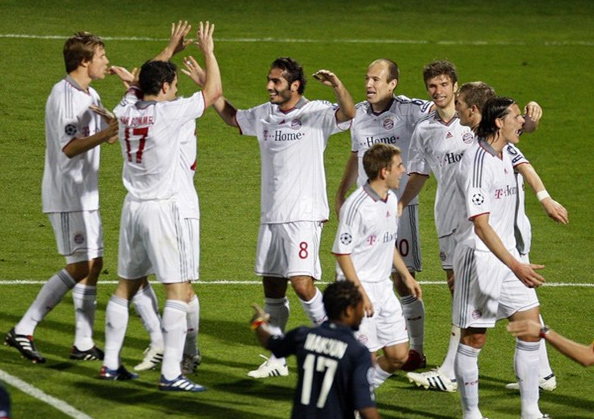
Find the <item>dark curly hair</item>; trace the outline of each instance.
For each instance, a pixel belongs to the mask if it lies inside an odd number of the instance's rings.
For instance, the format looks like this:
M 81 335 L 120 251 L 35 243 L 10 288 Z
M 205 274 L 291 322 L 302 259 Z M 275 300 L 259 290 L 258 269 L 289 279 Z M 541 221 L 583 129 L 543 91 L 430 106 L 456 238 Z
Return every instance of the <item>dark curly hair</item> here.
M 272 62 L 270 69 L 277 68 L 283 70 L 283 76 L 288 82 L 289 86 L 295 81 L 299 81 L 298 93 L 303 95 L 307 81 L 305 77 L 303 69 L 301 65 L 295 60 L 289 57 L 281 57 Z
M 363 298 L 357 286 L 351 281 L 346 280 L 344 281 L 337 281 L 328 285 L 323 294 L 323 303 L 329 320 L 339 320 L 342 314 L 346 312 L 347 307 L 356 307 Z

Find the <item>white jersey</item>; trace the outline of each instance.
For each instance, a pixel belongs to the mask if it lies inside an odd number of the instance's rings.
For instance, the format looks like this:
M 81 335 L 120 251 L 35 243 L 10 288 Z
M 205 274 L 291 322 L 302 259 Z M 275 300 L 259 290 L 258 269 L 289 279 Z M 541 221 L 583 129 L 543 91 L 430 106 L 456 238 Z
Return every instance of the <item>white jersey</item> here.
M 124 161 L 123 182 L 130 196 L 137 200 L 162 200 L 177 197 L 180 193 L 188 175 L 182 169 L 182 157 L 181 144 L 188 135 L 189 123 L 202 115 L 205 108 L 204 100 L 201 91 L 188 98 L 179 98 L 173 101 L 156 102 L 152 101 L 138 101 L 134 94 L 128 93 L 114 111 L 119 121 L 119 133 Z
M 524 179 L 520 173 L 515 169 L 521 164 L 529 163 L 529 162 L 520 151 L 518 148 L 511 144 L 508 144 L 503 151 L 510 155 L 515 172 L 516 180 L 518 189 L 516 214 L 515 223 L 515 235 L 517 248 L 520 254 L 524 255 L 530 253 L 532 235 L 531 232 L 531 225 L 525 211 L 525 188 Z
M 464 203 L 463 208 L 459 209 L 460 217 L 459 223 L 456 233 L 457 245 L 463 245 L 478 251 L 491 252 L 474 231 L 474 226 L 471 220 L 478 215 L 489 214 L 489 223 L 498 235 L 506 248 L 510 251 L 515 250 L 516 244 L 514 233 L 514 228 L 518 189 L 510 156 L 505 150 L 499 156 L 485 140 L 479 139 L 477 143 L 465 152 L 460 162 L 457 177 L 457 183 Z
M 363 157 L 366 151 L 375 143 L 384 143 L 399 146 L 403 163 L 406 167 L 408 163 L 408 151 L 413 130 L 418 121 L 423 118 L 431 107 L 432 102 L 418 99 L 410 99 L 405 96 L 400 95 L 393 97 L 390 107 L 381 113 L 375 113 L 367 100 L 356 104 L 356 115 L 351 128 L 352 152 L 357 152 L 358 162 L 358 171 L 357 186 L 365 185 L 368 179 L 363 166 Z M 403 176 L 400 181 L 400 186 L 398 190 L 404 191 L 408 176 Z M 417 204 L 416 197 L 410 204 Z M 398 197 L 400 196 L 398 191 L 395 191 Z
M 434 206 L 434 215 L 438 237 L 444 237 L 453 233 L 457 226 L 457 220 L 454 214 L 456 183 L 455 177 L 457 172 L 457 167 L 465 151 L 475 143 L 475 136 L 469 127 L 461 126 L 459 118 L 455 117 L 446 124 L 440 117 L 436 110 L 417 124 L 413 134 L 408 155 L 408 163 L 407 168 L 409 174 L 415 173 L 428 176 L 432 171 L 437 181 L 437 188 Z
M 100 146 L 70 158 L 62 151 L 73 139 L 91 136 L 102 130 L 105 126 L 100 116 L 88 109 L 90 105 L 101 106 L 100 98 L 97 92 L 90 86 L 86 92 L 69 76 L 54 85 L 46 104 L 45 116 L 46 149 L 44 171 L 42 185 L 43 213 L 83 211 L 97 210 L 99 207 L 98 178 L 100 155 Z
M 348 197 L 340 211 L 340 220 L 332 250 L 334 254 L 350 256 L 358 277 L 363 282 L 375 283 L 389 280 L 392 269 L 398 226 L 397 207 L 398 201 L 393 191 L 389 191 L 386 200 L 382 199 L 367 183 L 355 191 Z M 345 278 L 343 272 L 338 265 L 337 272 L 339 280 Z
M 324 101 L 312 101 L 302 98 L 293 109 L 283 113 L 276 105 L 268 103 L 246 110 L 237 110 L 236 120 L 243 135 L 258 137 L 261 155 L 261 224 L 283 223 L 301 221 L 324 221 L 328 219 L 329 210 L 326 192 L 326 182 L 324 164 L 324 153 L 329 136 L 350 127 L 350 121 L 338 124 L 336 120 L 336 106 Z

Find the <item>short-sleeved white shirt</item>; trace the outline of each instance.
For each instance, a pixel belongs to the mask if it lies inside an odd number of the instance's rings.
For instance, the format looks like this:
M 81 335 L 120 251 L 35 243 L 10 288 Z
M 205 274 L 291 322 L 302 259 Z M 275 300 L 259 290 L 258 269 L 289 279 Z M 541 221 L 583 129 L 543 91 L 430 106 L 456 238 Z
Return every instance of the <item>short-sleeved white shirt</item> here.
M 384 143 L 399 146 L 403 163 L 406 167 L 408 163 L 408 151 L 413 130 L 418 121 L 425 116 L 431 107 L 432 102 L 419 99 L 410 99 L 404 95 L 394 96 L 390 108 L 380 113 L 375 113 L 367 100 L 356 104 L 356 115 L 351 128 L 351 151 L 357 153 L 358 161 L 358 171 L 357 186 L 365 185 L 368 179 L 363 166 L 363 157 L 366 151 L 375 143 Z M 406 188 L 407 176 L 403 176 L 400 181 L 400 188 L 396 191 L 397 197 Z M 416 198 L 410 204 L 417 204 Z
M 436 110 L 418 123 L 413 133 L 409 151 L 407 168 L 409 174 L 415 173 L 428 176 L 432 171 L 437 181 L 437 188 L 434 206 L 434 215 L 438 237 L 444 237 L 451 234 L 457 227 L 456 218 L 453 214 L 454 206 L 454 195 L 456 187 L 455 177 L 458 165 L 465 151 L 475 143 L 475 137 L 470 128 L 460 124 L 460 120 L 456 116 L 446 124 L 440 117 Z
M 173 101 L 156 102 L 152 101 L 137 101 L 134 95 L 129 93 L 114 110 L 119 122 L 119 136 L 124 160 L 123 181 L 130 196 L 137 200 L 156 200 L 169 199 L 180 194 L 182 184 L 187 180 L 187 176 L 182 169 L 181 156 L 182 135 L 187 135 L 187 124 L 202 115 L 204 111 L 204 101 L 201 91 L 188 98 L 179 98 Z
M 333 254 L 350 255 L 356 272 L 360 281 L 373 283 L 383 281 L 390 278 L 392 267 L 398 228 L 397 205 L 397 198 L 393 191 L 389 191 L 386 200 L 381 199 L 370 186 L 367 184 L 358 188 L 347 198 L 340 211 L 340 220 L 332 250 Z M 344 279 L 344 274 L 338 266 L 337 271 L 339 279 Z
M 46 103 L 45 114 L 45 123 L 46 143 L 45 164 L 42 185 L 43 213 L 83 211 L 97 210 L 99 207 L 98 178 L 100 155 L 100 148 L 96 147 L 71 158 L 67 157 L 62 149 L 75 138 L 81 138 L 91 136 L 102 130 L 105 126 L 100 116 L 88 109 L 90 105 L 101 106 L 100 98 L 97 92 L 90 86 L 86 92 L 68 75 L 67 77 L 54 85 Z
M 243 135 L 257 136 L 261 154 L 261 223 L 266 224 L 306 221 L 323 221 L 328 219 L 329 210 L 326 192 L 326 182 L 324 164 L 324 152 L 329 136 L 349 128 L 350 121 L 338 125 L 336 118 L 337 107 L 325 101 L 312 101 L 302 98 L 293 109 L 283 113 L 276 104 L 266 103 L 247 110 L 237 110 L 236 120 Z
M 514 229 L 518 189 L 510 156 L 505 150 L 499 156 L 485 140 L 479 139 L 477 143 L 465 152 L 460 162 L 457 178 L 457 183 L 464 203 L 459 225 L 456 232 L 457 238 L 457 245 L 463 245 L 480 251 L 491 252 L 474 231 L 472 219 L 480 214 L 489 214 L 489 224 L 497 233 L 506 248 L 511 251 L 516 248 Z

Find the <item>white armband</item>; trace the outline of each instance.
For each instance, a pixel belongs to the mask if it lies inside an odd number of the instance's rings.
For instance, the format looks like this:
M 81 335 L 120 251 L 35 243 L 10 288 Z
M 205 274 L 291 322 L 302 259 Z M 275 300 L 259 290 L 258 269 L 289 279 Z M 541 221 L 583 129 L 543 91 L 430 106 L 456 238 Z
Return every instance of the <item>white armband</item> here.
M 549 193 L 545 190 L 541 191 L 538 191 L 536 195 L 539 201 L 543 201 L 545 199 L 550 197 Z

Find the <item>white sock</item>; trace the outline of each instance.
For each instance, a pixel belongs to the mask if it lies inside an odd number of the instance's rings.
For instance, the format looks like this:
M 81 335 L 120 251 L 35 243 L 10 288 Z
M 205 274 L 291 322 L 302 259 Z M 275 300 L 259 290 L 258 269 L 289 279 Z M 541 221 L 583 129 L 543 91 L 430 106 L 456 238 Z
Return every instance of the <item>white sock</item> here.
M 161 373 L 167 380 L 172 380 L 181 375 L 181 369 L 180 364 L 182 360 L 183 349 L 187 330 L 187 323 L 186 319 L 188 308 L 188 304 L 180 300 L 166 300 L 162 320 L 162 324 L 164 343 L 164 352 L 162 364 Z
M 424 333 L 424 329 L 425 309 L 423 301 L 418 299 L 412 295 L 405 296 L 400 299 L 408 331 L 409 339 L 410 349 L 414 350 L 421 355 L 423 355 Z
M 444 361 L 440 367 L 441 372 L 453 381 L 455 378 L 455 361 L 458 350 L 460 339 L 460 328 L 452 325 L 451 333 L 449 342 L 448 351 L 444 360 Z
M 542 379 L 549 377 L 553 374 L 549 361 L 548 357 L 547 346 L 545 340 L 541 339 L 540 343 L 539 354 L 539 378 Z M 542 327 L 546 326 L 545 325 L 544 321 L 541 315 L 539 315 L 539 319 Z
M 373 383 L 372 383 L 374 388 L 377 388 L 387 380 L 392 374 L 383 370 L 379 365 L 379 364 L 376 360 L 376 362 L 373 368 Z
M 313 325 L 319 325 L 328 319 L 324 308 L 323 301 L 323 296 L 319 289 L 316 288 L 316 293 L 312 299 L 308 301 L 304 301 L 300 299 L 301 304 L 305 312 L 309 318 Z
M 184 355 L 193 356 L 197 354 L 199 325 L 200 306 L 198 297 L 194 296 L 188 304 L 188 310 L 186 319 L 187 323 L 187 333 L 185 341 L 184 351 Z
M 120 354 L 125 336 L 129 317 L 129 301 L 112 295 L 106 307 L 105 347 L 105 356 L 102 364 L 109 369 L 114 370 L 118 369 L 121 364 L 120 359 Z
M 72 294 L 75 311 L 75 336 L 74 345 L 81 351 L 85 351 L 94 347 L 93 334 L 96 304 L 97 289 L 96 286 L 87 285 L 78 283 L 73 287 Z
M 66 270 L 62 269 L 48 280 L 40 290 L 36 298 L 23 317 L 15 327 L 15 333 L 21 335 L 30 335 L 32 336 L 37 325 L 62 299 L 67 292 L 75 286 L 76 282 Z
M 461 398 L 464 419 L 480 419 L 483 417 L 479 409 L 479 387 L 478 382 L 479 378 L 478 357 L 481 350 L 460 343 L 455 360 L 455 373 Z
M 158 301 L 154 290 L 150 284 L 148 284 L 143 288 L 138 290 L 132 299 L 136 311 L 141 318 L 142 321 L 145 328 L 149 334 L 151 343 L 150 346 L 154 348 L 164 348 L 162 331 L 161 330 L 161 318 L 159 314 Z
M 516 340 L 516 347 L 514 359 L 514 366 L 520 389 L 522 411 L 521 418 L 539 418 L 543 416 L 538 406 L 539 394 L 538 369 L 539 371 L 539 352 L 540 342 L 529 342 Z
M 289 301 L 287 297 L 281 298 L 264 298 L 264 309 L 270 316 L 269 325 L 270 333 L 274 335 L 280 335 L 284 333 L 288 320 L 290 312 L 290 308 Z M 278 358 L 271 354 L 269 359 L 272 361 L 276 361 L 286 365 L 286 358 Z

